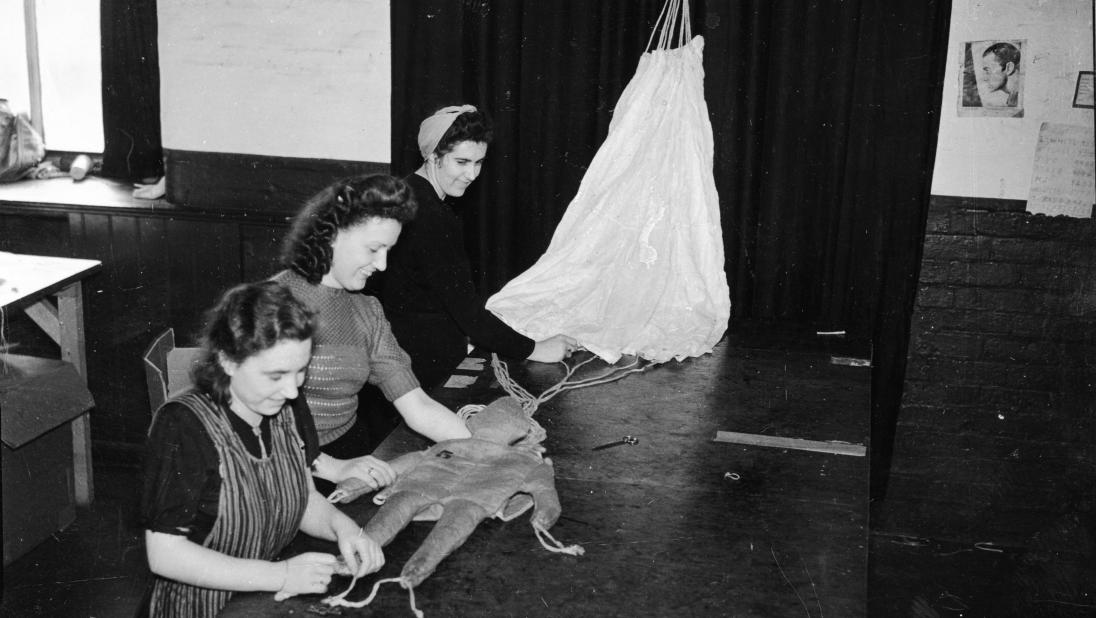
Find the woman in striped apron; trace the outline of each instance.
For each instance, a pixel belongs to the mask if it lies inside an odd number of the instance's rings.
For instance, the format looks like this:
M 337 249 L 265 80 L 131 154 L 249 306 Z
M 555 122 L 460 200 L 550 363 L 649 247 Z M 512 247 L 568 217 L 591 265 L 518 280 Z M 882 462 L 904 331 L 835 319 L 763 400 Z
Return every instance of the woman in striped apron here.
M 236 591 L 272 591 L 279 600 L 298 594 L 325 592 L 338 560 L 331 554 L 305 553 L 283 561 L 272 561 L 299 531 L 337 543 L 345 563 L 358 575 L 376 571 L 383 563 L 382 551 L 351 519 L 321 497 L 312 483 L 308 465 L 318 456 L 318 440 L 310 416 L 293 405 L 311 356 L 314 317 L 286 288 L 272 281 L 239 286 L 227 292 L 209 315 L 201 356 L 194 369 L 195 389 L 166 403 L 155 415 L 149 437 L 141 511 L 150 568 L 156 577 L 141 609 L 152 616 L 215 617 Z

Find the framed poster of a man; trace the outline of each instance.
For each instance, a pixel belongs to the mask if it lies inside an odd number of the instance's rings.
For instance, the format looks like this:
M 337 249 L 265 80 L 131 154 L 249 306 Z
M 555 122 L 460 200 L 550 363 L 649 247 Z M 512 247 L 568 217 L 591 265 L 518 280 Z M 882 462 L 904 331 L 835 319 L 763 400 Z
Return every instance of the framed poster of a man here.
M 1024 74 L 1026 56 L 1024 52 L 1026 40 L 989 40 L 964 43 L 958 106 L 959 116 L 1023 117 Z

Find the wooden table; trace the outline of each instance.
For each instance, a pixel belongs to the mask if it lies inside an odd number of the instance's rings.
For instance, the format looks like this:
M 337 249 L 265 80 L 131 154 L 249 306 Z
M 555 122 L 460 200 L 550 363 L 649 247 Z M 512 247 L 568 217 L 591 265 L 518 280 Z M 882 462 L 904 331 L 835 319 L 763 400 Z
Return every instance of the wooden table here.
M 94 260 L 38 256 L 0 252 L 0 310 L 21 309 L 59 346 L 62 360 L 73 364 L 85 381 L 87 377 L 82 287 L 81 281 L 101 268 L 101 261 Z M 72 421 L 74 460 L 75 499 L 83 507 L 92 503 L 94 495 L 89 414 L 85 413 Z
M 417 605 L 428 616 L 862 616 L 866 615 L 868 457 L 712 441 L 718 431 L 866 445 L 869 422 L 870 368 L 842 363 L 842 358 L 866 357 L 866 347 L 804 333 L 752 326 L 731 333 L 710 356 L 662 365 L 611 384 L 565 392 L 541 406 L 534 417 L 548 430 L 547 453 L 554 461 L 563 514 L 551 532 L 564 544 L 580 543 L 587 551 L 581 558 L 552 554 L 540 548 L 526 515 L 509 522 L 487 521 L 416 590 Z M 274 604 L 271 593 L 238 595 L 223 616 L 306 616 L 322 597 L 308 596 Z M 431 523 L 413 523 L 385 549 L 387 564 L 379 573 L 362 580 L 349 599 L 365 599 L 377 578 L 395 576 L 432 527 Z M 343 616 L 410 616 L 407 593 L 394 584 L 385 584 L 370 607 L 340 610 Z M 472 402 L 485 403 L 501 394 L 488 364 L 473 386 L 463 389 L 439 389 L 435 397 L 453 407 Z M 561 379 L 560 367 L 522 363 L 511 365 L 511 375 L 535 394 Z M 423 447 L 427 443 L 402 427 L 385 441 L 378 453 L 388 456 Z M 335 545 L 300 536 L 286 554 L 308 550 L 333 551 Z M 344 509 L 361 522 L 376 509 L 366 497 Z M 595 451 L 591 448 L 627 435 L 638 437 L 639 444 Z M 337 577 L 329 589 L 340 593 L 349 580 Z M 605 370 L 600 361 L 591 364 L 589 375 Z

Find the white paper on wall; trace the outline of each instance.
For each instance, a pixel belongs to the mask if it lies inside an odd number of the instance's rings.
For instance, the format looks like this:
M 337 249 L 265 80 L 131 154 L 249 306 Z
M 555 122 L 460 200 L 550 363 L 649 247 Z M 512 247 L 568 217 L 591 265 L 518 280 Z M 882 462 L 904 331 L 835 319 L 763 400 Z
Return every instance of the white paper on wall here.
M 1096 140 L 1091 127 L 1049 122 L 1043 122 L 1040 129 L 1034 159 L 1030 189 L 1027 204 L 1027 211 L 1035 214 L 1060 215 L 1085 218 L 1092 218 L 1093 206 L 1096 199 Z

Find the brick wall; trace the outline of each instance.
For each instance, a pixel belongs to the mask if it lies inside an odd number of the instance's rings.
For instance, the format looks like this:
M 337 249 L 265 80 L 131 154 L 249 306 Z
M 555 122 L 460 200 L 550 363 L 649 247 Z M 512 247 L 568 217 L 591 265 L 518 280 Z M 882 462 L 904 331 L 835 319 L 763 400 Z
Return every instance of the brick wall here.
M 932 197 L 917 298 L 913 316 L 903 402 L 899 416 L 892 473 L 881 530 L 969 540 L 1022 543 L 1055 516 L 1093 510 L 1096 477 L 1096 220 L 1028 215 L 1022 201 Z

